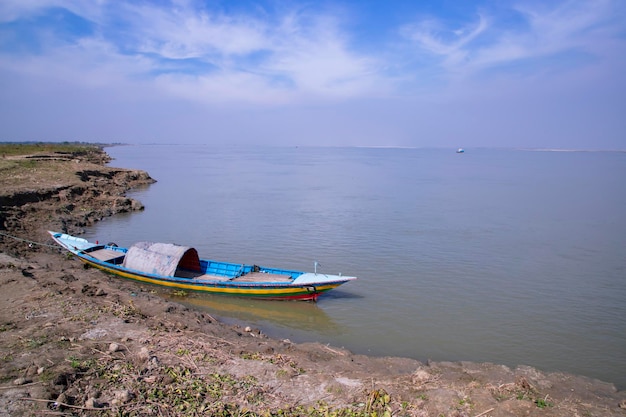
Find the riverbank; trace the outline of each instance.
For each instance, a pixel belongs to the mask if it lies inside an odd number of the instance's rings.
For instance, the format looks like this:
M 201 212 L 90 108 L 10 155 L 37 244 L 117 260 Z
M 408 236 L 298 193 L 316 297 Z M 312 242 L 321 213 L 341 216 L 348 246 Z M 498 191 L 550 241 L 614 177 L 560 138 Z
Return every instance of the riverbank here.
M 11 415 L 32 415 L 55 411 L 69 415 L 89 415 L 96 411 L 104 415 L 201 415 L 323 415 L 328 411 L 347 416 L 364 415 L 453 416 L 508 416 L 512 415 L 549 416 L 626 416 L 626 393 L 616 391 L 612 384 L 561 373 L 544 373 L 529 367 L 509 368 L 493 364 L 435 362 L 425 363 L 403 358 L 374 358 L 319 344 L 297 344 L 265 337 L 262 330 L 224 325 L 214 318 L 165 299 L 135 284 L 89 269 L 50 246 L 47 229 L 79 234 L 84 227 L 116 213 L 143 209 L 141 203 L 124 197 L 127 190 L 154 182 L 146 172 L 107 167 L 107 154 L 96 148 L 85 151 L 31 151 L 26 155 L 6 155 L 0 161 L 0 225 L 0 289 L 0 375 L 0 409 Z

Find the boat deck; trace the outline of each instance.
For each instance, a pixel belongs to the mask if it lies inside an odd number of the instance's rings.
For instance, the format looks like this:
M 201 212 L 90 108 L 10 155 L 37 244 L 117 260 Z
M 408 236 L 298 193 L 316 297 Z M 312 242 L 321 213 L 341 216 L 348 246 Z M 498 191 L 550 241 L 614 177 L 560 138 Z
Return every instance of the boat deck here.
M 246 274 L 236 278 L 232 279 L 232 281 L 239 282 L 292 282 L 291 275 L 275 274 L 260 272 L 250 272 Z
M 108 249 L 99 249 L 94 251 L 86 253 L 89 255 L 101 261 L 105 262 L 109 262 L 115 259 L 126 256 L 122 252 Z
M 188 270 L 178 269 L 176 273 L 176 277 L 189 278 L 196 280 L 200 280 L 240 282 L 291 282 L 292 280 L 289 275 L 275 274 L 260 272 L 250 272 L 244 275 L 235 278 L 231 278 L 219 275 L 203 274 Z

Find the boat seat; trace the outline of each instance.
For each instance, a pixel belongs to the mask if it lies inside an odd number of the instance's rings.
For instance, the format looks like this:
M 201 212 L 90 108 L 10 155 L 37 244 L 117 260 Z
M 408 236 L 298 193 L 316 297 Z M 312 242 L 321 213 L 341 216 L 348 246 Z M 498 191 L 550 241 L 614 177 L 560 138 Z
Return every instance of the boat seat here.
M 124 257 L 124 253 L 118 251 L 102 248 L 104 249 L 100 249 L 87 253 L 91 256 L 99 260 L 104 262 L 108 262 L 116 264 L 121 263 Z
M 209 280 L 226 281 L 230 279 L 229 277 L 220 275 L 206 274 L 181 268 L 178 268 L 174 276 L 180 278 L 187 278 L 197 280 Z

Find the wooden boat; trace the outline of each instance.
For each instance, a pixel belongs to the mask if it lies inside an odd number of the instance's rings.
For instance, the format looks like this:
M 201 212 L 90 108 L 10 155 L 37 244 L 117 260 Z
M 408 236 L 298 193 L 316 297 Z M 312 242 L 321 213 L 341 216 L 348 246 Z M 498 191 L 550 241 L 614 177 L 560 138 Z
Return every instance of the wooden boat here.
M 177 289 L 207 293 L 264 299 L 295 300 L 316 300 L 319 295 L 356 278 L 351 276 L 331 275 L 314 272 L 305 272 L 263 267 L 255 265 L 241 264 L 199 259 L 196 249 L 175 244 L 142 242 L 137 243 L 128 248 L 123 248 L 111 243 L 105 245 L 91 242 L 85 239 L 62 233 L 49 231 L 54 241 L 87 264 L 112 274 L 138 281 Z

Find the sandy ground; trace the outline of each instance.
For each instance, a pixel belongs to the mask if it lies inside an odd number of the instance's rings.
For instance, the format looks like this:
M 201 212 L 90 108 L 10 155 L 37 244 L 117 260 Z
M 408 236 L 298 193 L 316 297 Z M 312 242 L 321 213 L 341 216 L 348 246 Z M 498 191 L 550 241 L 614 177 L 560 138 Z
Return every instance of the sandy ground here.
M 124 197 L 126 190 L 154 182 L 145 172 L 107 167 L 106 154 L 95 152 L 90 155 L 41 156 L 23 163 L 23 159 L 2 158 L 0 167 L 0 415 L 15 416 L 64 415 L 141 415 L 190 416 L 201 415 L 246 416 L 265 415 L 288 416 L 392 416 L 626 416 L 626 394 L 608 383 L 563 373 L 545 373 L 530 367 L 511 368 L 490 363 L 442 362 L 425 363 L 405 358 L 361 356 L 342 349 L 315 343 L 300 344 L 267 338 L 261 329 L 228 325 L 207 314 L 164 299 L 149 288 L 87 268 L 54 247 L 45 230 L 80 233 L 83 227 L 116 213 L 143 209 L 141 203 Z

